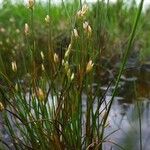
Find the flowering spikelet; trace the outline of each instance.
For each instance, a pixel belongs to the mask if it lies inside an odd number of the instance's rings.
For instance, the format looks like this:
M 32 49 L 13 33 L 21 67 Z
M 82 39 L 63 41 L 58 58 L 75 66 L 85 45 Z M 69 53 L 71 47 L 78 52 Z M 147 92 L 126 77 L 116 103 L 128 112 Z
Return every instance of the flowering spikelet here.
M 67 73 L 67 76 L 70 80 L 71 75 L 71 71 L 69 67 L 67 71 L 66 69 Z
M 67 58 L 69 55 L 71 51 L 71 45 L 70 43 L 66 52 L 65 51 L 65 56 L 63 57 Z
M 91 27 L 87 21 L 86 20 L 83 24 L 83 28 L 88 35 L 89 37 L 91 35 L 92 31 Z
M 42 71 L 46 71 L 45 70 L 44 64 L 41 64 Z
M 12 69 L 15 73 L 17 70 L 17 68 L 16 61 L 12 61 L 14 62 L 11 62 Z
M 92 60 L 90 60 L 87 65 L 86 68 L 86 73 L 88 73 L 93 69 L 94 63 L 93 64 Z
M 63 63 L 65 64 L 63 64 L 66 71 L 67 73 L 69 69 L 69 64 L 67 60 L 66 62 Z
M 81 7 L 83 8 L 77 12 L 77 17 L 81 18 L 81 17 L 85 16 L 85 15 L 88 10 L 88 6 L 89 5 L 85 4 Z
M 19 87 L 18 89 L 18 84 L 16 82 L 15 86 L 15 90 L 18 91 Z
M 57 63 L 59 62 L 59 58 L 57 54 L 55 52 L 54 55 L 54 62 Z
M 35 5 L 35 0 L 28 0 L 28 7 L 31 9 L 33 9 L 34 3 Z
M 29 33 L 29 27 L 27 23 L 25 23 L 24 31 L 25 35 L 28 35 Z
M 0 30 L 0 32 L 4 33 L 6 31 L 5 28 L 1 27 Z
M 72 73 L 70 78 L 72 82 L 72 80 L 73 80 L 75 75 L 73 74 L 75 73 Z
M 42 50 L 40 53 L 42 59 L 44 60 L 44 54 Z
M 73 34 L 75 38 L 78 38 L 79 37 L 77 29 L 73 29 Z
M 45 20 L 46 23 L 50 23 L 50 19 L 49 15 L 46 15 Z
M 0 101 L 0 112 L 1 112 L 5 109 L 2 103 Z
M 36 92 L 37 96 L 40 101 L 44 101 L 45 97 L 45 95 L 42 89 L 41 88 L 37 88 Z

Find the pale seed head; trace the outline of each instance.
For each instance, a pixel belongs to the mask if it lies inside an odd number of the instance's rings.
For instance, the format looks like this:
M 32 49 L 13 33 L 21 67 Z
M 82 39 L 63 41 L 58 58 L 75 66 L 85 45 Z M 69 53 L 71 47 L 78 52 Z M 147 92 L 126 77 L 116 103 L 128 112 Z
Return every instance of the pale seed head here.
M 86 20 L 83 24 L 83 29 L 87 30 L 87 29 L 89 25 L 87 21 Z
M 18 84 L 16 82 L 15 86 L 15 90 L 18 91 Z
M 50 23 L 50 19 L 49 15 L 46 15 L 45 20 L 46 23 Z
M 5 28 L 1 27 L 0 30 L 0 32 L 4 33 L 6 31 Z
M 27 23 L 25 23 L 24 31 L 25 35 L 28 35 L 29 33 L 29 27 Z
M 46 71 L 45 70 L 44 64 L 41 64 L 42 71 Z
M 90 25 L 89 25 L 87 29 L 87 32 L 89 36 L 92 34 L 92 29 Z
M 73 72 L 71 75 L 71 79 L 70 77 L 71 81 L 73 80 L 75 75 L 74 74 Z
M 70 43 L 66 52 L 65 51 L 65 56 L 63 57 L 67 58 L 70 54 L 71 50 L 71 45 Z
M 3 104 L 0 102 L 0 112 L 1 112 L 5 109 Z
M 44 60 L 44 54 L 42 50 L 40 53 L 42 59 Z
M 31 9 L 33 9 L 34 3 L 35 5 L 35 0 L 28 0 L 28 7 Z
M 70 78 L 71 74 L 71 72 L 70 68 L 68 68 L 67 73 L 67 77 Z
M 94 63 L 93 64 L 92 60 L 90 60 L 87 65 L 86 68 L 86 73 L 88 73 L 93 69 Z
M 73 29 L 73 34 L 75 38 L 78 38 L 79 37 L 77 29 Z
M 82 14 L 84 15 L 88 10 L 89 9 L 87 4 L 84 4 L 82 7 Z
M 64 63 L 64 67 L 66 71 L 67 73 L 69 69 L 69 65 L 68 61 L 65 61 Z
M 36 91 L 38 99 L 41 101 L 44 101 L 45 97 L 45 95 L 42 89 L 40 88 L 39 87 Z
M 83 28 L 88 35 L 89 37 L 91 35 L 92 31 L 91 27 L 87 21 L 86 20 L 83 24 Z
M 15 72 L 17 72 L 17 68 L 16 61 L 12 61 L 14 62 L 11 62 L 12 70 Z
M 59 58 L 57 54 L 55 52 L 54 55 L 54 62 L 57 63 L 59 62 Z
M 88 10 L 88 6 L 89 5 L 85 4 L 81 7 L 83 8 L 77 12 L 77 17 L 80 18 L 84 17 Z

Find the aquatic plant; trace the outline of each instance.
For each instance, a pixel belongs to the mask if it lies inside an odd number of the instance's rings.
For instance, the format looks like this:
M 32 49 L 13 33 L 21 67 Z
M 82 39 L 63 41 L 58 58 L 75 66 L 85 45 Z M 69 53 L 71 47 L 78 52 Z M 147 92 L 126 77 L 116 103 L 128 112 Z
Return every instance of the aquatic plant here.
M 86 3 L 76 2 L 77 10 L 70 16 L 66 4 L 62 1 L 63 8 L 65 9 L 65 14 L 67 14 L 70 25 L 68 30 L 69 34 L 68 42 L 65 46 L 65 51 L 56 51 L 55 47 L 54 30 L 52 21 L 53 21 L 51 0 L 48 1 L 48 13 L 43 18 L 45 21 L 45 26 L 47 29 L 47 41 L 46 50 L 42 49 L 38 50 L 39 48 L 36 39 L 36 22 L 35 18 L 36 2 L 29 0 L 27 11 L 30 13 L 30 21 L 24 25 L 25 53 L 27 53 L 27 57 L 22 55 L 22 60 L 17 61 L 17 57 L 10 62 L 9 63 L 14 78 L 9 78 L 9 74 L 5 70 L 5 62 L 3 61 L 4 57 L 1 57 L 1 66 L 3 66 L 3 70 L 1 72 L 2 80 L 6 82 L 5 87 L 0 87 L 1 96 L 0 111 L 2 111 L 3 121 L 3 125 L 8 133 L 12 147 L 2 139 L 1 140 L 5 147 L 18 149 L 39 149 L 43 150 L 48 149 L 98 149 L 103 150 L 103 144 L 107 142 L 115 145 L 121 149 L 125 149 L 121 146 L 107 138 L 116 131 L 112 131 L 108 136 L 104 134 L 105 129 L 109 126 L 108 116 L 112 106 L 113 101 L 117 91 L 121 75 L 123 72 L 135 35 L 143 4 L 143 0 L 142 0 L 136 16 L 128 42 L 126 50 L 123 55 L 122 62 L 116 82 L 112 97 L 110 101 L 106 101 L 105 97 L 108 89 L 112 82 L 109 83 L 107 90 L 102 94 L 100 88 L 101 80 L 96 80 L 96 78 L 100 73 L 100 59 L 102 55 L 102 48 L 106 48 L 105 41 L 99 44 L 104 39 L 105 33 L 102 33 L 108 20 L 109 3 L 105 4 L 104 2 L 97 1 L 96 15 L 96 19 L 92 21 L 90 9 Z M 20 75 L 20 71 L 22 72 L 23 69 L 23 75 Z M 123 1 L 118 1 L 118 5 Z M 105 20 L 101 20 L 103 16 Z M 23 65 L 18 66 L 22 62 Z M 97 86 L 93 86 L 95 82 Z

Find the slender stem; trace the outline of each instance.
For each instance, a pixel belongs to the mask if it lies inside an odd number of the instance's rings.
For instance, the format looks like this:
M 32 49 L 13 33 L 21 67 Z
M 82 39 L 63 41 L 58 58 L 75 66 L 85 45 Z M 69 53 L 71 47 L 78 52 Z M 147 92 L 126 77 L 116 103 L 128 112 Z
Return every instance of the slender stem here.
M 120 79 L 126 64 L 130 50 L 131 50 L 131 48 L 135 35 L 135 34 L 137 27 L 139 21 L 143 6 L 144 0 L 141 0 L 141 2 L 136 16 L 135 21 L 133 25 L 132 31 L 130 35 L 126 51 L 125 52 L 124 56 L 122 60 L 122 64 L 120 69 L 119 72 L 115 85 L 115 88 L 112 94 L 112 97 L 110 101 L 110 106 L 109 104 L 108 109 L 105 117 L 103 123 L 103 127 L 101 137 L 102 139 L 103 137 L 104 132 L 107 119 L 111 109 L 112 104 L 114 100 L 115 95 L 116 95 Z M 101 148 L 102 150 L 102 147 Z

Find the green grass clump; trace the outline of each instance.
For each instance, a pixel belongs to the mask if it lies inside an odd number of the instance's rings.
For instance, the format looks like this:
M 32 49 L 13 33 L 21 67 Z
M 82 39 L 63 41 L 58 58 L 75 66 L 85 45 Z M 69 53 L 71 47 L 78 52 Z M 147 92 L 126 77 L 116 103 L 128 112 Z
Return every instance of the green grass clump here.
M 118 85 L 134 41 L 136 30 L 140 31 L 137 25 L 140 18 L 143 2 L 142 0 L 139 8 L 135 7 L 131 22 L 126 18 L 127 29 L 122 22 L 121 17 L 127 15 L 131 10 L 126 8 L 120 0 L 113 6 L 108 3 L 98 1 L 94 6 L 88 7 L 86 3 L 82 5 L 75 0 L 73 4 L 62 2 L 62 6 L 52 6 L 49 0 L 48 7 L 45 12 L 46 5 L 29 5 L 28 9 L 20 5 L 13 5 L 9 4 L 5 6 L 4 16 L 7 16 L 8 12 L 7 9 L 12 10 L 12 16 L 18 16 L 5 22 L 9 29 L 3 29 L 3 34 L 1 38 L 2 42 L 2 47 L 0 60 L 1 72 L 1 78 L 4 83 L 0 86 L 1 99 L 0 108 L 2 112 L 4 122 L 4 126 L 8 132 L 12 143 L 15 149 L 39 149 L 43 150 L 50 149 L 98 149 L 102 150 L 104 142 L 111 142 L 107 139 L 109 135 L 104 135 L 105 128 L 110 124 L 107 121 L 108 117 Z M 101 73 L 103 68 L 106 69 L 101 62 L 104 57 L 111 57 L 118 52 L 122 61 L 118 76 L 115 81 L 115 87 L 112 98 L 109 102 L 105 101 L 105 93 L 102 94 L 100 89 L 101 79 L 94 80 Z M 127 37 L 128 36 L 125 46 L 125 51 L 113 51 L 117 44 Z M 59 43 L 58 38 L 59 32 L 65 33 Z M 124 148 L 116 143 L 112 142 L 121 149 Z M 10 146 L 2 140 L 3 144 L 8 147 Z M 8 25 L 11 21 L 13 28 Z M 9 39 L 5 38 L 9 35 L 11 35 Z M 119 17 L 119 12 L 123 13 Z M 131 34 L 127 34 L 130 30 Z M 19 47 L 15 48 L 14 45 Z M 8 56 L 8 51 L 10 51 Z

